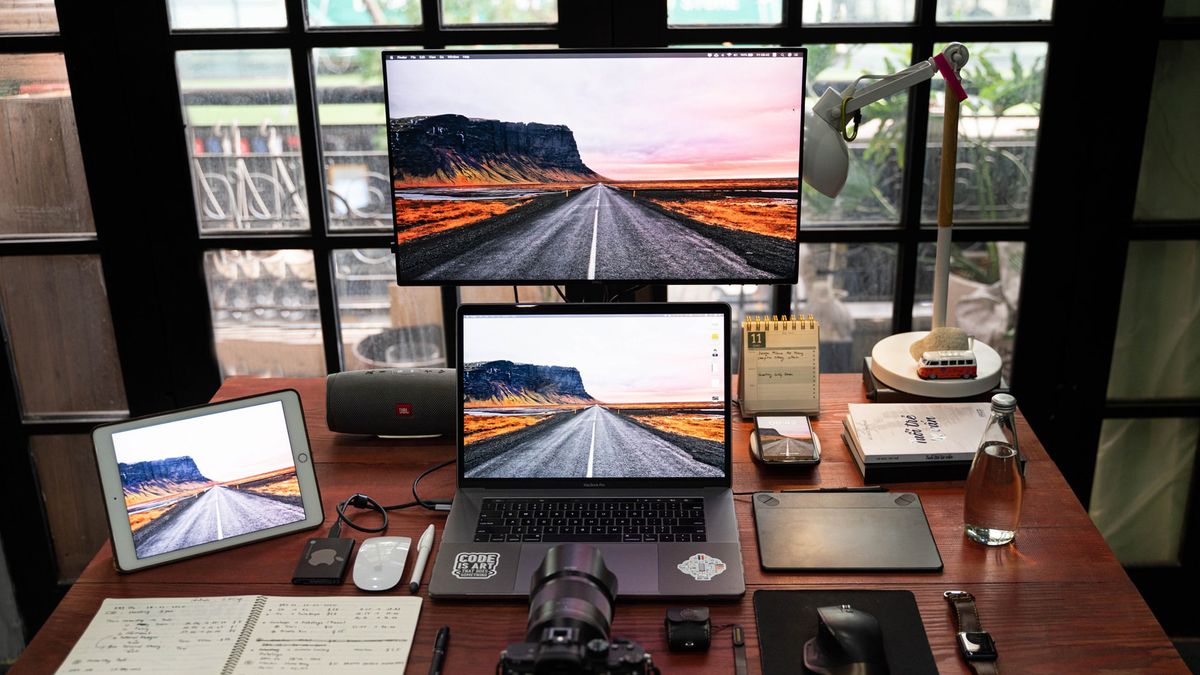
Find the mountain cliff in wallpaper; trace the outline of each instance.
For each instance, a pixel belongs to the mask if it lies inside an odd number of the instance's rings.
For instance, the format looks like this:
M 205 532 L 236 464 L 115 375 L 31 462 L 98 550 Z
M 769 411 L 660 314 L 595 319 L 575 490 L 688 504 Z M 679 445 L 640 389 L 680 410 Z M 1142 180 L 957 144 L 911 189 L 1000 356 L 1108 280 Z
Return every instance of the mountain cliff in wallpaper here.
M 604 179 L 582 162 L 572 130 L 566 126 L 478 119 L 472 119 L 459 115 L 441 115 L 390 120 L 388 132 L 392 141 L 392 179 L 397 186 L 470 185 L 487 185 L 517 183 L 591 182 Z
M 143 461 L 130 464 L 120 463 L 119 470 L 122 482 L 126 493 L 170 489 L 184 484 L 207 483 L 212 482 L 201 473 L 191 456 L 182 456 L 155 460 Z
M 510 361 L 501 360 L 466 364 L 464 368 L 464 395 L 466 403 L 473 406 L 496 406 L 564 404 L 588 404 L 596 402 L 584 387 L 579 371 L 572 367 L 550 366 L 514 363 Z

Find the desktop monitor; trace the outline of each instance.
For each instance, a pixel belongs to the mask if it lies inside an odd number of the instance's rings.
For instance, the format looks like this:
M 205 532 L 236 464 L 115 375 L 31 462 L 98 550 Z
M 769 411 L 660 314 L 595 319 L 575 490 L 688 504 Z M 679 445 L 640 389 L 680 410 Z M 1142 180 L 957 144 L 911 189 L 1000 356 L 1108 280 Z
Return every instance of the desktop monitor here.
M 383 53 L 397 276 L 399 284 L 636 283 L 793 283 L 797 277 L 800 173 L 806 52 L 800 48 L 765 49 L 673 49 L 589 52 L 564 50 L 391 52 Z

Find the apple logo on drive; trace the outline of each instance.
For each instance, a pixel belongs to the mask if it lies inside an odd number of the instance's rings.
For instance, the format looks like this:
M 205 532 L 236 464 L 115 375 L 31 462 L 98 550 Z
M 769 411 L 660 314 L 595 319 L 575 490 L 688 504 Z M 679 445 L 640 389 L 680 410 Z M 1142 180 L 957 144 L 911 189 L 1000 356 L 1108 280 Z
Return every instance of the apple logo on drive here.
M 309 557 L 309 564 L 314 566 L 321 565 L 333 565 L 335 561 L 339 561 L 343 559 L 338 557 L 336 549 L 328 548 L 324 548 L 313 551 Z

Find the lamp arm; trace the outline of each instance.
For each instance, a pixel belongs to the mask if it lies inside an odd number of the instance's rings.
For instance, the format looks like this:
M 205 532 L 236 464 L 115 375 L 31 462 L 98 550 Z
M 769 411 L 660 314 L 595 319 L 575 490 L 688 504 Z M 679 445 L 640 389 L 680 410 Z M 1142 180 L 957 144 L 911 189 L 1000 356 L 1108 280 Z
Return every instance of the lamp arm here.
M 831 88 L 827 90 L 813 107 L 813 114 L 824 118 L 836 129 L 842 129 L 842 99 L 849 97 L 845 104 L 844 112 L 847 118 L 853 113 L 875 102 L 929 80 L 940 71 L 945 75 L 945 71 L 938 66 L 938 58 L 943 58 L 956 78 L 968 59 L 968 52 L 966 47 L 960 43 L 950 43 L 939 56 L 926 59 L 895 73 L 882 77 L 856 92 L 853 84 L 843 93 L 838 93 Z

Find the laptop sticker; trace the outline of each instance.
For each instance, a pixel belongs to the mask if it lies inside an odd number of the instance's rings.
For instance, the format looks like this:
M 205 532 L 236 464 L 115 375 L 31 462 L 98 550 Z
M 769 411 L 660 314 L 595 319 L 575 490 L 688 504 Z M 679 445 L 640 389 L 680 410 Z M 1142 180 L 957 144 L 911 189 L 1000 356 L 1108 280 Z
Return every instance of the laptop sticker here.
M 499 566 L 500 554 L 495 552 L 460 552 L 455 556 L 452 572 L 453 576 L 461 580 L 486 580 L 496 576 Z
M 726 570 L 727 565 L 719 559 L 703 553 L 698 553 L 678 564 L 677 568 L 682 572 L 692 577 L 698 581 L 709 581 Z

